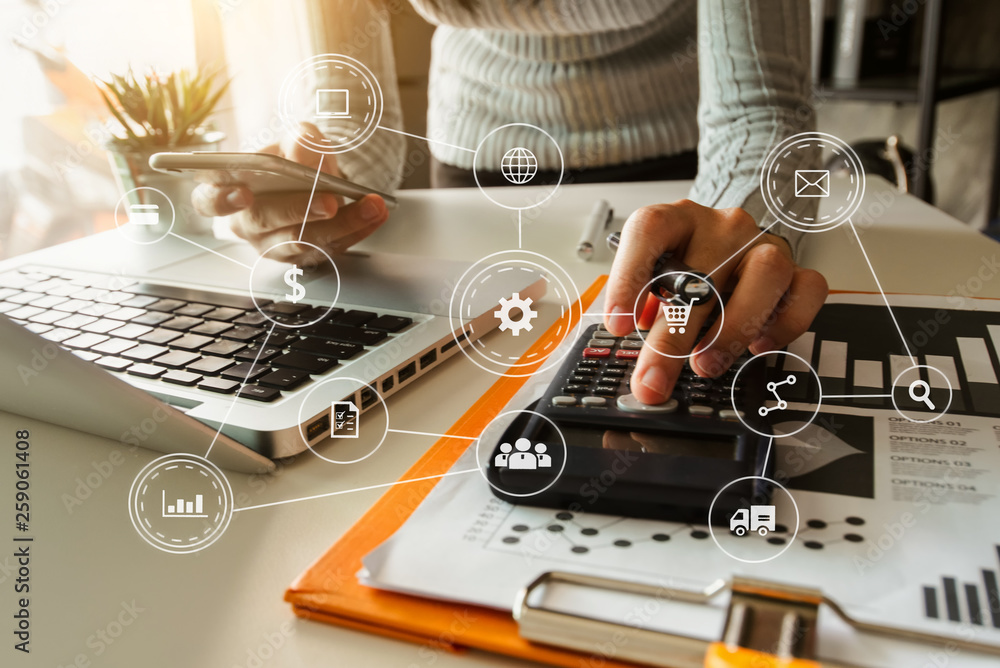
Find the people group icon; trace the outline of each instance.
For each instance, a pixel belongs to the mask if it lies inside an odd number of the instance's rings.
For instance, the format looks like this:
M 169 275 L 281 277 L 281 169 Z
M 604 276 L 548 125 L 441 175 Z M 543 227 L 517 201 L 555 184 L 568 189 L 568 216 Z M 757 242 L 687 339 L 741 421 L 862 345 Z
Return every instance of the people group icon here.
M 502 443 L 499 448 L 500 452 L 495 456 L 494 463 L 496 467 L 504 467 L 509 469 L 532 470 L 543 468 L 551 468 L 553 459 L 547 453 L 547 446 L 543 443 L 535 444 L 533 453 L 530 451 L 532 447 L 530 439 L 522 438 L 516 440 L 513 446 L 509 443 Z

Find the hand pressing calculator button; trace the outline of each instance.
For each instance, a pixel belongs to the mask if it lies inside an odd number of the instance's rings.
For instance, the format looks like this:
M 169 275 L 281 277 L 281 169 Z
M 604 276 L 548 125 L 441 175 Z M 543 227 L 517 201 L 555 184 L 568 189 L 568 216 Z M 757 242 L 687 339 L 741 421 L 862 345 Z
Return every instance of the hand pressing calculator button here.
M 619 410 L 629 413 L 658 414 L 664 414 L 671 413 L 677 410 L 679 403 L 676 399 L 672 398 L 666 402 L 654 405 L 644 404 L 637 399 L 631 393 L 618 397 L 616 404 Z
M 770 490 L 759 477 L 770 475 L 774 458 L 766 457 L 769 440 L 744 428 L 733 408 L 731 384 L 733 372 L 718 378 L 700 378 L 685 364 L 668 401 L 657 405 L 642 404 L 630 391 L 640 338 L 615 337 L 596 325 L 583 330 L 541 398 L 506 427 L 493 446 L 498 455 L 502 446 L 523 438 L 549 446 L 554 460 L 562 458 L 557 477 L 549 470 L 510 470 L 499 464 L 487 464 L 487 476 L 494 494 L 509 502 L 565 509 L 576 503 L 594 512 L 704 524 L 709 516 L 709 504 L 715 503 L 713 517 L 731 517 L 747 498 L 769 499 Z M 758 377 L 741 377 L 740 404 L 754 406 L 764 402 L 765 370 L 761 364 Z M 616 472 L 616 481 L 594 499 L 585 490 L 608 469 Z M 631 465 L 620 471 L 623 451 L 628 450 Z M 722 488 L 728 490 L 712 502 Z

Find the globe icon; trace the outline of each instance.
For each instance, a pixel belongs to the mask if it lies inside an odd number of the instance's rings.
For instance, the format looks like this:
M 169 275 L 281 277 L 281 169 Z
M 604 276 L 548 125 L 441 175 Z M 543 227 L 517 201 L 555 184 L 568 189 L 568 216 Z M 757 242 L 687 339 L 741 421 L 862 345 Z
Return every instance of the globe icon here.
M 524 184 L 531 180 L 537 173 L 538 165 L 535 155 L 527 149 L 522 147 L 516 147 L 507 151 L 503 156 L 501 162 L 501 172 L 508 181 L 514 184 Z

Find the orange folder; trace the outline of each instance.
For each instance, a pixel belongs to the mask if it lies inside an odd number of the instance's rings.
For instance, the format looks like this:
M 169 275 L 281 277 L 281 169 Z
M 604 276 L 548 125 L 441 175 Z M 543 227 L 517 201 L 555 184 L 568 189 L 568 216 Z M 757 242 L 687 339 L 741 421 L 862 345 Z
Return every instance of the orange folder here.
M 362 558 L 390 537 L 402 526 L 440 479 L 405 481 L 445 474 L 469 446 L 468 439 L 446 437 L 442 438 L 403 475 L 355 525 L 289 587 L 284 596 L 298 616 L 454 651 L 474 648 L 559 666 L 578 668 L 583 655 L 567 650 L 532 644 L 522 638 L 510 613 L 473 605 L 445 602 L 366 587 L 357 582 L 356 574 L 362 566 Z M 457 435 L 479 434 L 508 403 L 528 378 L 501 377 L 446 433 Z M 595 281 L 581 297 L 581 310 L 589 308 L 607 281 L 603 275 Z M 522 357 L 522 362 L 557 334 L 558 321 Z M 632 666 L 602 657 L 602 665 L 610 668 Z M 578 319 L 574 308 L 564 316 L 572 328 Z

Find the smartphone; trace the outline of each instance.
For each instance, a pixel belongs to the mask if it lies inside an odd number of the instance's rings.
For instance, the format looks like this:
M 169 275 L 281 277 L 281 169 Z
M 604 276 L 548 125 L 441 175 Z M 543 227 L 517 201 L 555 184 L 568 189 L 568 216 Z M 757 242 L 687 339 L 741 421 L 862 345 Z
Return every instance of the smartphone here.
M 389 209 L 397 207 L 397 200 L 391 195 L 321 172 L 317 182 L 315 170 L 304 165 L 271 154 L 231 152 L 161 152 L 150 156 L 149 163 L 154 170 L 166 173 L 195 174 L 200 181 L 222 185 L 243 185 L 256 194 L 284 192 L 311 192 L 315 180 L 317 191 L 339 195 L 355 201 L 368 194 L 376 194 L 383 198 Z

